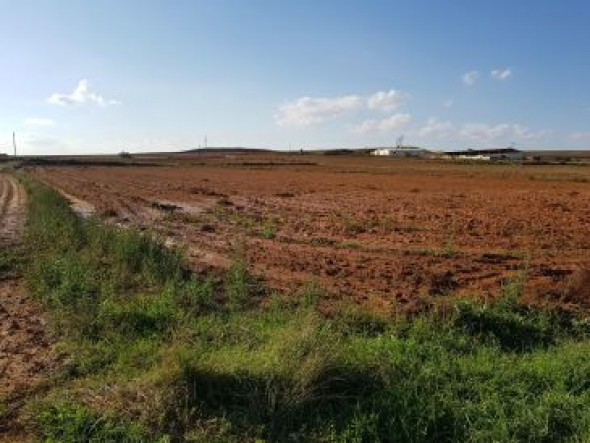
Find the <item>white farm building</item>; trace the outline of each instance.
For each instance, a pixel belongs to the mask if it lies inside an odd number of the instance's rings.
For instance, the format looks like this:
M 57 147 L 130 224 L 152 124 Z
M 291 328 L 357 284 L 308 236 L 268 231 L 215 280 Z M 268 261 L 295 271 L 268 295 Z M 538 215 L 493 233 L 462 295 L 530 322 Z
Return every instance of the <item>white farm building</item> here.
M 525 158 L 523 152 L 513 148 L 497 148 L 495 149 L 470 149 L 466 151 L 462 151 L 446 152 L 445 155 L 447 158 L 463 160 L 495 161 L 521 161 Z
M 405 157 L 422 157 L 428 154 L 427 150 L 417 147 L 397 147 L 393 148 L 379 148 L 373 151 L 371 155 L 380 156 Z

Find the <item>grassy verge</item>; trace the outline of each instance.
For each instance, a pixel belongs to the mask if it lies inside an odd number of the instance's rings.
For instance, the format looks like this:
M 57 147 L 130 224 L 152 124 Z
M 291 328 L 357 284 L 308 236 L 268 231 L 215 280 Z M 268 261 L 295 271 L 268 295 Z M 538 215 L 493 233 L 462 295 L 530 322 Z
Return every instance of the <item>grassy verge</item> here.
M 590 346 L 588 322 L 559 312 L 534 310 L 518 304 L 518 285 L 509 286 L 499 302 L 489 306 L 462 301 L 447 316 L 425 316 L 411 321 L 377 316 L 351 306 L 326 319 L 313 306 L 322 291 L 313 286 L 300 296 L 301 303 L 267 293 L 249 273 L 247 263 L 237 259 L 223 281 L 195 277 L 184 271 L 182 252 L 165 248 L 161 241 L 131 230 L 119 230 L 94 220 L 77 220 L 58 193 L 29 181 L 28 259 L 24 271 L 30 291 L 44 301 L 70 358 L 48 394 L 29 405 L 35 431 L 45 441 L 311 441 L 331 442 L 416 441 L 587 441 L 590 437 Z

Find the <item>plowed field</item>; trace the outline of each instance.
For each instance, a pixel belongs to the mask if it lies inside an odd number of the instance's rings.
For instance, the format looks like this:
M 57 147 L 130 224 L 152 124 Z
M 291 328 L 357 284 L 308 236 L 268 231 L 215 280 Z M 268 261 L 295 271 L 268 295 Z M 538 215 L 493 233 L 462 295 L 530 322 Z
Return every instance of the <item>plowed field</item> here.
M 525 296 L 532 300 L 567 300 L 562 297 L 570 275 L 579 269 L 590 268 L 590 169 L 585 167 L 497 165 L 462 165 L 451 163 L 354 157 L 302 156 L 309 163 L 283 164 L 295 157 L 279 156 L 275 160 L 204 162 L 190 166 L 132 167 L 45 167 L 32 169 L 33 174 L 70 196 L 82 212 L 95 211 L 116 223 L 158 230 L 173 241 L 187 247 L 194 269 L 227 268 L 236 247 L 243 247 L 256 274 L 274 288 L 294 289 L 314 279 L 334 297 L 348 298 L 385 309 L 419 309 L 437 298 L 453 294 L 481 297 L 496 297 L 505 285 L 518 278 L 526 280 Z

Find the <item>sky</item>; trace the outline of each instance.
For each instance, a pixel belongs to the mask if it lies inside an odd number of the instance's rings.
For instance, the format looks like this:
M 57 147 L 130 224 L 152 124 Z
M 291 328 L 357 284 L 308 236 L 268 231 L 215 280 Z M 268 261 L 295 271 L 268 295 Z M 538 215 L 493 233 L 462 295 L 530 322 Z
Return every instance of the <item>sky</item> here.
M 590 2 L 586 0 L 405 0 L 17 0 L 0 0 L 2 23 L 0 27 L 0 152 L 12 153 L 12 131 L 16 132 L 19 154 L 79 154 L 181 150 L 209 146 L 242 146 L 280 149 L 349 148 L 394 145 L 402 135 L 404 144 L 437 149 L 454 149 L 513 146 L 523 149 L 590 149 Z

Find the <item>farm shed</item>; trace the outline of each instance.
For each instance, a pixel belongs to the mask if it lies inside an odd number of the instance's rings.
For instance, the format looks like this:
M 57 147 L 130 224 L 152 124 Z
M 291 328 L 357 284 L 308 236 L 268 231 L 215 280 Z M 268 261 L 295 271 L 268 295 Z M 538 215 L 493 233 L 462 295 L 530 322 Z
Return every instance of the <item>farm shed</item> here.
M 381 148 L 375 149 L 372 153 L 372 155 L 379 156 L 408 157 L 423 157 L 429 152 L 424 149 L 417 147 L 398 147 L 394 148 Z
M 463 151 L 457 151 L 445 152 L 444 154 L 447 158 L 454 159 L 488 161 L 500 161 L 504 160 L 511 161 L 520 161 L 524 159 L 524 155 L 523 152 L 513 148 L 496 148 L 494 149 L 470 149 Z

